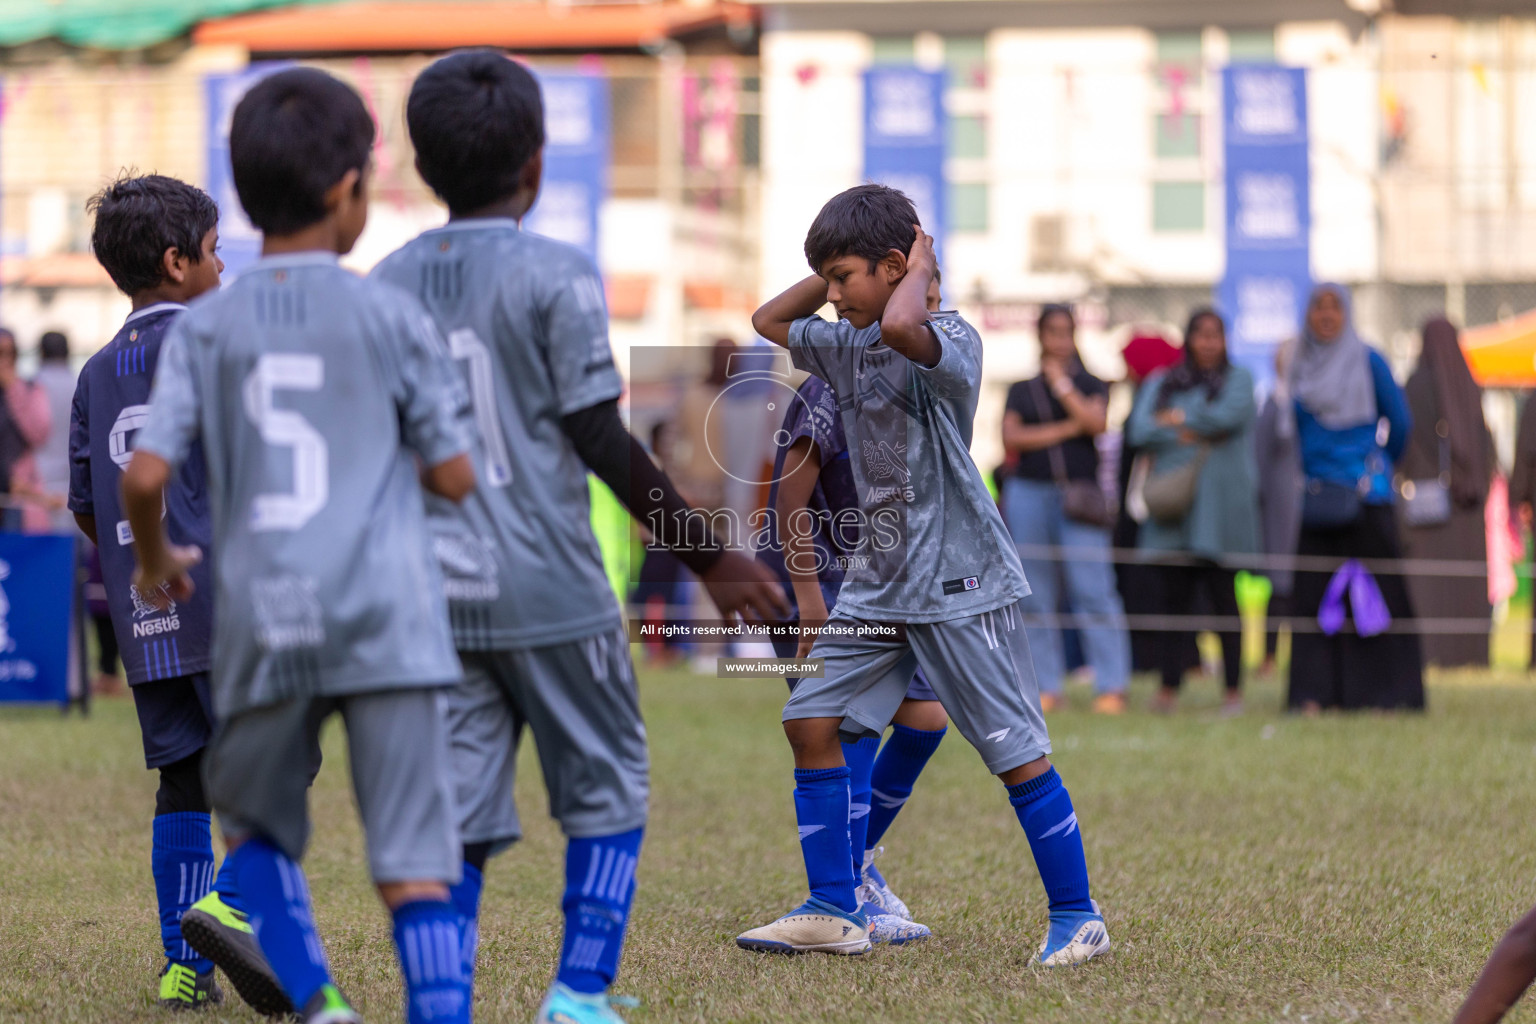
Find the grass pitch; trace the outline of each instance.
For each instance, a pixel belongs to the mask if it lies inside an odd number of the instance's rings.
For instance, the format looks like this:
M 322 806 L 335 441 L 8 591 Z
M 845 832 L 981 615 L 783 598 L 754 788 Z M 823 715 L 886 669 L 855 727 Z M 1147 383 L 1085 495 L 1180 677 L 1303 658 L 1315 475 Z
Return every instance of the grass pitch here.
M 618 989 L 643 1001 L 631 1024 L 679 1021 L 1446 1021 L 1500 933 L 1536 899 L 1536 688 L 1523 673 L 1437 677 L 1425 717 L 1284 718 L 1275 684 L 1252 687 L 1245 717 L 1217 719 L 1214 686 L 1195 686 L 1180 716 L 1089 716 L 1084 693 L 1050 720 L 1058 763 L 1080 813 L 1096 897 L 1104 906 L 1115 950 L 1087 967 L 1049 973 L 1031 966 L 1046 908 L 1027 845 L 1000 786 L 959 736 L 951 732 L 886 841 L 886 875 L 936 936 L 928 944 L 854 958 L 761 956 L 735 949 L 732 937 L 793 907 L 805 890 L 790 799 L 790 757 L 778 726 L 782 684 L 645 672 L 642 683 L 654 758 L 654 801 L 637 905 Z M 144 770 L 130 701 L 102 701 L 88 721 L 38 709 L 0 711 L 0 1019 L 7 1021 L 161 1021 L 152 993 L 160 946 L 147 858 L 155 778 Z M 544 993 L 557 951 L 563 842 L 550 820 L 531 750 L 525 750 L 519 792 L 527 838 L 488 870 L 476 1008 L 478 1021 L 528 1021 Z M 312 805 L 316 828 L 307 866 L 335 975 L 372 1021 L 400 1020 L 399 982 L 385 914 L 368 887 L 339 728 L 332 724 Z M 232 994 L 203 1020 L 256 1021 Z M 1536 1020 L 1535 1005 L 1514 1018 Z

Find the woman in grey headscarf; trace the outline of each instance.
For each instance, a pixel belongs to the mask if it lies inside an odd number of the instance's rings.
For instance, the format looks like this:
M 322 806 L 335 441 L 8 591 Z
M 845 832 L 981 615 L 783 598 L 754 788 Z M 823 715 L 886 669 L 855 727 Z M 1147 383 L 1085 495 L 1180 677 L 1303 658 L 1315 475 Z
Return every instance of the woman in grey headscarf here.
M 1383 357 L 1359 338 L 1352 327 L 1348 293 L 1338 285 L 1320 285 L 1311 294 L 1302 331 L 1285 352 L 1283 380 L 1292 402 L 1284 409 L 1285 430 L 1294 431 L 1306 480 L 1298 555 L 1333 559 L 1398 559 L 1402 554 L 1394 508 L 1393 467 L 1404 451 L 1412 423 L 1406 399 Z M 1422 651 L 1416 632 L 1390 632 L 1369 638 L 1345 631 L 1331 637 L 1303 627 L 1294 638 L 1287 705 L 1308 714 L 1327 708 L 1423 708 L 1424 702 Z M 1294 612 L 1306 627 L 1317 621 L 1333 571 L 1297 571 L 1293 598 Z M 1401 574 L 1377 573 L 1375 579 L 1396 627 L 1411 623 L 1415 615 Z

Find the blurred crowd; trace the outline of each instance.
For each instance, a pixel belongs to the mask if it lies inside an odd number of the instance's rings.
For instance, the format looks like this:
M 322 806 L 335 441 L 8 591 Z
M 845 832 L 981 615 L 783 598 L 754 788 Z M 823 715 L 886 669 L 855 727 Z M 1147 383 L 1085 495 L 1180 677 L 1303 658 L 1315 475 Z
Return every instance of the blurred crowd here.
M 1105 421 L 1110 387 L 1086 370 L 1075 346 L 1072 310 L 1046 306 L 1038 319 L 1041 373 L 1011 389 L 1001 431 L 1008 459 L 999 470 L 1001 505 L 1033 585 L 1031 646 L 1047 709 L 1056 704 L 1068 674 L 1073 632 L 1100 711 L 1120 712 L 1130 672 L 1155 672 L 1161 680 L 1153 708 L 1171 712 L 1188 673 L 1203 669 L 1197 634 L 1216 634 L 1226 711 L 1241 710 L 1243 673 L 1240 593 L 1256 594 L 1269 615 L 1264 668 L 1274 671 L 1282 624 L 1291 634 L 1286 703 L 1291 710 L 1312 715 L 1327 709 L 1422 709 L 1425 665 L 1487 666 L 1492 614 L 1490 543 L 1506 574 L 1536 495 L 1536 418 L 1526 406 L 1511 481 L 1505 486 L 1476 385 L 1451 322 L 1437 317 L 1423 325 L 1421 354 L 1405 386 L 1397 383 L 1385 358 L 1355 331 L 1347 289 L 1323 284 L 1312 292 L 1300 330 L 1279 349 L 1272 381 L 1257 387 L 1252 373 L 1229 360 L 1225 321 L 1210 308 L 1191 314 L 1180 345 L 1156 332 L 1137 333 L 1124 348 L 1132 410 L 1117 432 Z
M 1314 290 L 1298 335 L 1280 348 L 1272 379 L 1261 383 L 1229 358 L 1224 320 L 1211 308 L 1194 310 L 1180 339 L 1137 330 L 1123 348 L 1127 378 L 1112 385 L 1088 372 L 1078 352 L 1073 309 L 1049 304 L 1038 316 L 1039 373 L 1009 388 L 1001 428 L 1005 459 L 993 474 L 998 501 L 1032 586 L 1030 642 L 1045 709 L 1056 707 L 1069 678 L 1092 682 L 1098 712 L 1122 712 L 1132 672 L 1155 673 L 1160 681 L 1153 709 L 1172 711 L 1187 675 L 1217 675 L 1230 713 L 1242 709 L 1243 613 L 1268 616 L 1261 672 L 1288 671 L 1287 706 L 1305 714 L 1332 708 L 1417 709 L 1424 705 L 1424 666 L 1487 666 L 1493 604 L 1536 505 L 1536 410 L 1527 402 L 1506 479 L 1454 326 L 1442 317 L 1425 323 L 1417 366 L 1400 386 L 1382 355 L 1355 331 L 1347 289 L 1327 284 Z M 722 337 L 707 350 L 707 368 L 650 427 L 651 448 L 696 508 L 730 509 L 742 524 L 763 508 L 763 478 L 779 418 L 771 390 L 730 383 L 757 353 Z M 69 484 L 68 426 L 75 383 L 68 340 L 56 331 L 41 336 L 39 369 L 29 381 L 17 372 L 17 338 L 0 328 L 0 530 L 76 533 L 63 501 Z M 710 617 L 674 556 L 648 550 L 630 599 L 652 613 Z M 111 627 L 98 628 L 97 691 L 116 687 L 115 644 Z M 1111 395 L 1117 385 L 1130 390 L 1129 414 L 1111 423 Z M 105 624 L 99 579 L 87 578 L 87 606 Z M 680 640 L 651 652 L 662 660 L 688 653 Z M 1216 637 L 1202 656 L 1200 633 Z

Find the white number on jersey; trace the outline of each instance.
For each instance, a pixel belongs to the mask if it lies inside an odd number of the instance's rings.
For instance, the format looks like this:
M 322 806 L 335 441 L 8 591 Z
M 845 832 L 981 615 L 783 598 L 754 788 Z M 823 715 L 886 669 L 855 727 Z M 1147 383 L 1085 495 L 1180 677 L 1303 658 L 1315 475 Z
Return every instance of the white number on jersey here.
M 316 391 L 323 386 L 324 364 L 318 354 L 262 354 L 242 386 L 246 414 L 256 426 L 264 443 L 293 449 L 293 492 L 260 494 L 252 501 L 252 531 L 298 530 L 323 508 L 328 499 L 328 449 L 325 439 L 300 413 L 273 407 L 275 392 L 282 389 Z
M 488 483 L 494 486 L 505 486 L 511 482 L 512 476 L 508 446 L 497 414 L 493 374 L 494 370 L 489 349 L 472 328 L 459 328 L 447 336 L 451 357 L 467 362 L 471 401 L 476 425 L 484 442 Z

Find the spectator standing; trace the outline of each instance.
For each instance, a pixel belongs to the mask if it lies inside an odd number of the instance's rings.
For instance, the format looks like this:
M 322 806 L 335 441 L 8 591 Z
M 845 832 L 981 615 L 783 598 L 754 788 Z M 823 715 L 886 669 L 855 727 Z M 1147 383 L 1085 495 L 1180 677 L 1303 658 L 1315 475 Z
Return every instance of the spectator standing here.
M 1189 555 L 1192 564 L 1160 564 L 1156 566 L 1157 594 L 1165 615 L 1192 615 L 1202 591 L 1218 618 L 1237 621 L 1236 571 L 1227 564 L 1229 556 L 1251 554 L 1258 549 L 1258 519 L 1251 431 L 1256 414 L 1253 377 L 1228 359 L 1224 322 L 1213 310 L 1195 311 L 1187 325 L 1182 362 L 1154 376 L 1143 390 L 1130 418 L 1128 436 L 1151 460 L 1146 491 L 1149 515 L 1140 531 L 1139 546 L 1143 551 Z M 1197 631 L 1191 629 L 1162 633 L 1161 685 L 1155 708 L 1172 711 L 1187 667 L 1186 653 Z M 1241 711 L 1241 627 L 1218 630 L 1223 656 L 1225 687 L 1224 711 L 1234 713 Z M 1155 489 L 1164 492 L 1162 501 L 1154 502 Z
M 1061 632 L 1054 622 L 1063 583 L 1070 606 L 1079 617 L 1084 650 L 1098 693 L 1094 709 L 1107 714 L 1124 711 L 1130 660 L 1129 638 L 1110 560 L 1110 528 L 1114 517 L 1098 481 L 1098 453 L 1093 439 L 1106 429 L 1108 386 L 1084 368 L 1075 345 L 1075 317 L 1067 305 L 1046 305 L 1038 319 L 1041 374 L 1013 385 L 1008 394 L 1002 430 L 1004 449 L 1017 460 L 1013 475 L 1004 482 L 1003 511 L 1032 591 L 1021 603 L 1034 621 L 1025 623 L 1045 711 L 1058 704 L 1065 672 Z M 1047 547 L 1067 550 L 1060 560 L 1041 557 Z
M 1509 498 L 1512 519 L 1519 524 L 1523 531 L 1530 531 L 1534 521 L 1533 508 L 1536 504 L 1536 400 L 1527 395 L 1519 420 L 1509 490 Z M 1536 615 L 1532 615 L 1532 640 L 1529 662 L 1531 668 L 1536 669 Z
M 1311 294 L 1301 335 L 1287 346 L 1283 368 L 1292 400 L 1287 430 L 1294 430 L 1306 479 L 1298 553 L 1302 558 L 1399 560 L 1402 550 L 1394 507 L 1393 464 L 1402 456 L 1412 424 L 1407 401 L 1383 357 L 1359 338 L 1352 326 L 1348 293 L 1338 285 L 1320 285 Z M 1325 708 L 1422 709 L 1425 702 L 1420 636 L 1410 630 L 1416 616 L 1402 575 L 1382 571 L 1373 576 L 1397 630 L 1366 638 L 1350 631 L 1330 636 L 1304 628 L 1294 637 L 1287 706 L 1311 714 Z M 1317 622 L 1334 573 L 1303 568 L 1295 574 L 1294 613 L 1305 622 Z
M 0 479 L 5 480 L 8 502 L 0 511 L 0 528 L 13 531 L 46 532 L 49 513 L 45 503 L 46 497 L 39 482 L 34 451 L 48 438 L 50 422 L 47 395 L 37 386 L 20 378 L 18 371 L 18 348 L 16 338 L 10 330 L 0 328 L 0 412 Z
M 38 481 L 45 496 L 59 499 L 57 506 L 51 509 L 48 525 L 49 532 L 75 535 L 75 524 L 62 499 L 67 493 L 69 484 L 68 425 L 77 376 L 71 365 L 68 339 L 62 332 L 50 331 L 43 334 L 40 340 L 40 365 L 33 382 L 46 397 L 51 428 L 46 439 L 36 452 Z
M 1486 504 L 1496 464 L 1492 436 L 1484 419 L 1481 390 L 1474 380 L 1460 346 L 1457 328 L 1440 316 L 1424 323 L 1420 358 L 1404 389 L 1414 424 L 1398 470 L 1403 516 L 1403 547 L 1407 558 L 1464 561 L 1487 565 Z M 1410 594 L 1418 614 L 1426 618 L 1477 619 L 1481 624 L 1480 632 L 1427 634 L 1422 641 L 1426 660 L 1444 667 L 1489 665 L 1491 614 L 1486 576 L 1461 577 L 1414 574 L 1408 577 Z M 1428 515 L 1414 515 L 1413 499 L 1425 500 L 1424 490 L 1436 491 L 1433 508 Z M 1438 500 L 1441 487 L 1448 490 L 1442 516 Z

